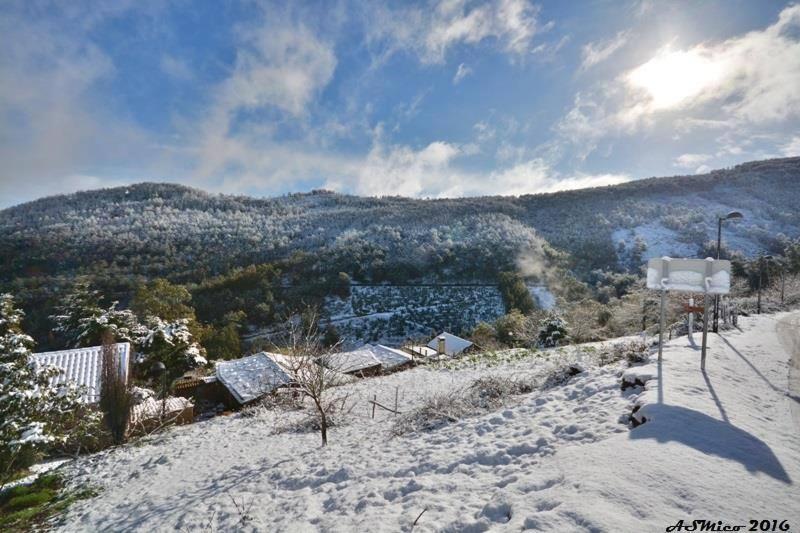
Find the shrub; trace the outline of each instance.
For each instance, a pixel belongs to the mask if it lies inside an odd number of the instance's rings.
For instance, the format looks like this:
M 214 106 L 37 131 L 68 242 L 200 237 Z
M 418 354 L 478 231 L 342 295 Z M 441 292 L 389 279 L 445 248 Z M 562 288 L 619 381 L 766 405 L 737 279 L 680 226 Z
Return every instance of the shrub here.
M 619 361 L 626 360 L 629 365 L 645 362 L 649 359 L 649 348 L 647 344 L 644 340 L 639 339 L 631 341 L 615 343 L 605 347 L 601 350 L 598 358 L 598 362 L 601 366 L 611 364 Z
M 52 500 L 56 493 L 52 490 L 48 489 L 43 489 L 43 490 L 14 497 L 9 500 L 6 505 L 7 509 L 14 511 L 43 504 Z
M 503 405 L 507 399 L 517 395 L 529 393 L 535 389 L 535 383 L 531 380 L 502 376 L 486 376 L 475 380 L 465 388 L 433 395 L 425 399 L 421 406 L 399 416 L 392 429 L 393 434 L 398 435 L 419 431 L 431 431 L 451 422 L 486 411 L 496 409 Z
M 559 315 L 551 314 L 540 321 L 538 339 L 542 346 L 547 347 L 555 347 L 566 342 L 568 337 L 567 324 Z

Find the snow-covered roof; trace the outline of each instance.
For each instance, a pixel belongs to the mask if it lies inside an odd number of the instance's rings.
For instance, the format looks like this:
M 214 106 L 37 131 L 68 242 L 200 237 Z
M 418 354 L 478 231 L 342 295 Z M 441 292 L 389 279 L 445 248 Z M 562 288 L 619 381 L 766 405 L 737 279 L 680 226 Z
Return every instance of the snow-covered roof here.
M 240 404 L 245 404 L 262 396 L 281 386 L 288 384 L 291 380 L 289 374 L 273 358 L 274 354 L 262 352 L 257 354 L 235 360 L 218 362 L 216 368 L 216 375 L 219 380 L 231 393 Z
M 366 345 L 352 351 L 336 353 L 326 357 L 325 362 L 326 366 L 342 373 L 354 373 L 376 368 L 382 366 L 381 361 L 373 354 L 371 345 Z
M 467 340 L 446 332 L 443 332 L 429 342 L 427 346 L 432 349 L 438 351 L 438 344 L 440 336 L 445 338 L 445 354 L 450 355 L 456 355 L 461 353 L 472 345 L 473 343 Z
M 50 379 L 50 386 L 57 386 L 69 382 L 86 387 L 86 393 L 81 397 L 82 401 L 89 403 L 99 402 L 103 360 L 103 346 L 90 347 L 33 354 L 33 358 L 37 365 L 51 365 L 59 368 L 63 371 Z M 120 373 L 126 383 L 128 378 L 130 355 L 130 344 L 126 342 L 111 345 L 117 355 L 120 366 Z
M 438 354 L 437 350 L 429 348 L 428 346 L 422 345 L 410 345 L 406 347 L 415 354 L 425 357 L 430 357 L 435 356 Z
M 371 346 L 371 351 L 375 358 L 377 358 L 385 369 L 390 369 L 398 367 L 408 363 L 412 360 L 410 355 L 400 350 L 378 344 Z
M 163 400 L 150 397 L 132 408 L 131 421 L 135 424 L 149 419 L 161 417 L 162 413 L 166 416 L 178 414 L 194 405 L 190 400 L 180 397 L 169 397 Z

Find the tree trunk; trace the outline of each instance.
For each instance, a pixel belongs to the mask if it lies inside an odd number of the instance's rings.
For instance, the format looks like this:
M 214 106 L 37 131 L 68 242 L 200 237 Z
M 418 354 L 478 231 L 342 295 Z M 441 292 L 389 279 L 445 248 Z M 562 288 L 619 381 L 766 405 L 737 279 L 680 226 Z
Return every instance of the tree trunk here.
M 321 426 L 320 424 L 321 429 L 322 447 L 327 446 L 327 418 L 324 410 L 320 410 L 320 416 Z

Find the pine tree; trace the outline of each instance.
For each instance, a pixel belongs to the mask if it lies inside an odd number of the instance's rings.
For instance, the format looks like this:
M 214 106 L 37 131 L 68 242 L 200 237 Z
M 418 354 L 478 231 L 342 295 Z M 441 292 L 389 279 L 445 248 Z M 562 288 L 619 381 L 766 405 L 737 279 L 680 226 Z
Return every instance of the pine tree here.
M 56 323 L 55 331 L 59 332 L 70 347 L 99 346 L 109 335 L 117 342 L 131 342 L 136 335 L 139 327 L 136 317 L 131 311 L 116 309 L 117 302 L 113 302 L 108 308 L 103 308 L 100 304 L 100 295 L 98 291 L 92 290 L 87 281 L 79 281 L 57 309 L 58 313 L 50 318 Z
M 14 472 L 31 464 L 47 446 L 66 443 L 69 437 L 63 424 L 70 418 L 68 414 L 81 407 L 78 401 L 81 392 L 73 387 L 52 388 L 48 383 L 50 378 L 60 373 L 56 368 L 36 366 L 32 356 L 33 339 L 21 331 L 22 311 L 15 308 L 12 295 L 3 293 L 0 297 L 0 466 L 0 486 Z
M 567 340 L 567 324 L 562 318 L 555 314 L 551 314 L 540 322 L 539 341 L 544 347 L 554 347 L 558 346 Z
M 101 314 L 103 310 L 100 306 L 100 296 L 99 292 L 91 289 L 87 281 L 82 280 L 75 283 L 73 288 L 56 308 L 57 314 L 50 317 L 56 324 L 54 331 L 58 332 L 70 347 L 77 347 L 81 346 L 79 339 L 81 330 L 81 320 Z
M 207 364 L 203 348 L 194 339 L 188 327 L 188 319 L 181 319 L 170 322 L 164 321 L 157 317 L 149 317 L 146 326 L 141 327 L 134 341 L 141 356 L 139 362 L 147 365 L 160 361 L 166 366 L 169 374 L 173 377 L 177 377 L 186 370 Z

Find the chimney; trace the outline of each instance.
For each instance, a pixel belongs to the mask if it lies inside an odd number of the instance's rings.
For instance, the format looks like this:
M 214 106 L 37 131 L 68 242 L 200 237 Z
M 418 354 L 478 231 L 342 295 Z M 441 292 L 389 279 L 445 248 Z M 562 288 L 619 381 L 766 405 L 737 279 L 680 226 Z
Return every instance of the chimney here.
M 445 354 L 446 339 L 444 335 L 438 337 L 438 350 L 437 350 L 439 354 Z

